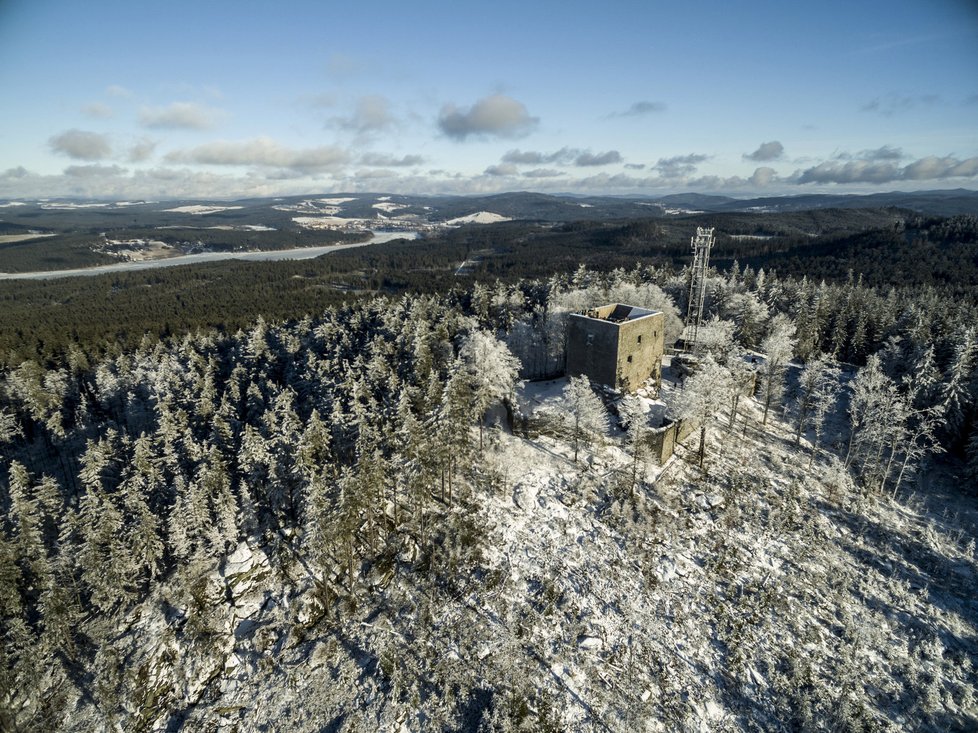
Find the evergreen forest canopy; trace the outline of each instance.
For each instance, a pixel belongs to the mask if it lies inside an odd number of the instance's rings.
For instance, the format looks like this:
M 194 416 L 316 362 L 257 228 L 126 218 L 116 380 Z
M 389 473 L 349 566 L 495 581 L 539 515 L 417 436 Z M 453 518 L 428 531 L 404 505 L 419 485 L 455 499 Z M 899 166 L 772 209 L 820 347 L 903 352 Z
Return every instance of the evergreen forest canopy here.
M 219 265 L 0 286 L 4 362 L 0 378 L 0 509 L 0 727 L 13 730 L 194 728 L 215 715 L 252 727 L 231 680 L 233 664 L 277 701 L 265 705 L 299 729 L 408 726 L 470 730 L 633 730 L 657 721 L 666 729 L 695 721 L 710 694 L 723 701 L 731 727 L 775 729 L 974 728 L 977 652 L 975 611 L 957 579 L 976 572 L 973 535 L 946 539 L 941 526 L 902 544 L 870 522 L 928 461 L 941 460 L 978 496 L 978 378 L 976 221 L 968 216 L 946 219 L 854 212 L 875 226 L 802 237 L 800 219 L 715 214 L 683 220 L 463 227 L 420 243 L 393 242 L 304 262 Z M 673 241 L 670 227 L 727 224 L 709 281 L 701 382 L 732 385 L 721 402 L 698 401 L 696 374 L 670 408 L 678 415 L 702 410 L 703 430 L 757 450 L 776 443 L 774 478 L 761 478 L 744 462 L 705 476 L 684 464 L 659 485 L 637 479 L 643 456 L 623 403 L 609 412 L 580 383 L 573 386 L 592 414 L 591 426 L 576 431 L 561 516 L 585 509 L 593 551 L 617 536 L 636 597 L 662 600 L 652 618 L 703 626 L 723 664 L 706 682 L 640 623 L 627 647 L 607 645 L 588 624 L 582 598 L 615 594 L 598 566 L 581 575 L 511 574 L 514 557 L 500 559 L 495 511 L 527 464 L 510 466 L 504 455 L 523 443 L 484 420 L 491 406 L 512 397 L 516 380 L 561 374 L 566 314 L 598 302 L 623 301 L 666 311 L 668 336 L 678 338 L 686 298 L 688 233 Z M 799 557 L 838 542 L 838 526 L 858 537 L 861 551 L 896 552 L 914 571 L 887 570 L 904 613 L 878 617 L 871 602 L 851 602 L 849 586 L 871 593 L 844 562 L 835 581 L 820 576 Z M 718 524 L 702 563 L 712 594 L 701 609 L 684 605 L 660 559 L 700 531 L 706 507 Z M 762 535 L 783 548 L 783 561 L 799 564 L 781 579 L 751 574 L 748 548 Z M 733 385 L 745 349 L 766 353 L 755 400 L 740 399 Z M 558 650 L 569 645 L 582 660 L 598 649 L 602 666 L 587 680 L 557 668 Z M 869 658 L 890 640 L 866 636 L 883 624 L 907 650 L 880 667 Z M 601 440 L 612 442 L 624 462 L 598 471 Z M 600 603 L 601 613 L 625 613 L 622 599 Z M 722 444 L 708 459 L 734 461 L 735 453 Z M 540 636 L 557 618 L 565 638 Z M 487 646 L 479 634 L 513 628 Z M 287 658 L 311 674 L 288 677 Z M 748 235 L 775 239 L 730 239 L 738 225 Z M 806 368 L 787 380 L 789 358 Z M 930 601 L 916 573 L 935 584 Z M 789 452 L 809 434 L 809 450 Z M 568 435 L 555 429 L 552 450 Z M 576 456 L 583 445 L 594 467 Z
M 366 295 L 468 290 L 472 281 L 509 284 L 573 271 L 580 263 L 598 272 L 645 265 L 680 269 L 689 263 L 689 234 L 698 226 L 716 227 L 719 235 L 711 263 L 722 272 L 737 267 L 816 283 L 843 284 L 852 278 L 902 299 L 904 292 L 933 292 L 932 297 L 970 303 L 975 299 L 974 283 L 978 282 L 978 217 L 926 217 L 898 210 L 825 209 L 781 214 L 727 213 L 648 219 L 549 223 L 518 221 L 461 227 L 434 233 L 419 241 L 397 241 L 333 253 L 313 260 L 257 263 L 229 262 L 108 275 L 40 281 L 0 280 L 0 362 L 10 365 L 25 359 L 54 363 L 71 348 L 98 353 L 136 346 L 146 337 L 154 339 L 210 328 L 235 330 L 249 325 L 260 313 L 269 319 L 296 318 Z

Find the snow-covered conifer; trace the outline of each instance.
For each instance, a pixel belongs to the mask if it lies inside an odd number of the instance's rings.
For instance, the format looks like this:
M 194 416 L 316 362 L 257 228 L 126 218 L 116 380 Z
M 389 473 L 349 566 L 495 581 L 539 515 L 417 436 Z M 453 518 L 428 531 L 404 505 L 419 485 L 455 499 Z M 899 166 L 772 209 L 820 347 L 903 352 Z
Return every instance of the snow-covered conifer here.
M 464 363 L 472 386 L 472 407 L 480 426 L 480 448 L 482 447 L 483 419 L 485 412 L 494 401 L 507 398 L 512 394 L 519 369 L 519 361 L 504 344 L 486 331 L 475 331 L 466 338 L 460 350 L 460 356 Z
M 686 380 L 683 390 L 678 396 L 673 408 L 679 418 L 699 425 L 700 429 L 699 464 L 701 468 L 704 462 L 708 423 L 717 418 L 723 409 L 732 403 L 732 393 L 736 390 L 730 371 L 716 362 L 708 353 L 698 364 L 695 372 Z
M 794 349 L 795 341 L 795 325 L 786 317 L 780 314 L 772 320 L 769 334 L 760 345 L 766 357 L 759 370 L 761 382 L 761 396 L 764 407 L 762 424 L 766 424 L 769 411 L 772 404 L 780 400 L 784 389 L 785 373 Z
M 25 467 L 16 461 L 10 465 L 8 488 L 10 499 L 10 518 L 14 529 L 13 539 L 18 559 L 24 569 L 29 571 L 31 583 L 37 592 L 47 587 L 51 581 L 51 569 L 47 549 L 45 545 L 41 522 L 43 515 L 37 502 L 32 495 L 31 479 Z
M 622 400 L 619 411 L 622 422 L 626 430 L 627 441 L 632 457 L 630 473 L 630 494 L 634 493 L 640 469 L 644 468 L 649 453 L 648 438 L 648 415 L 640 400 L 632 395 L 627 395 Z
M 945 427 L 953 440 L 961 439 L 961 430 L 966 423 L 968 414 L 976 399 L 973 391 L 974 373 L 978 359 L 978 344 L 974 327 L 967 329 L 960 335 L 956 344 L 954 357 L 941 390 L 941 398 L 944 405 Z
M 573 461 L 577 461 L 580 447 L 589 445 L 598 437 L 608 430 L 608 413 L 602 401 L 594 392 L 588 379 L 583 376 L 571 376 L 563 392 L 567 410 L 565 418 L 566 426 L 571 436 L 574 452 Z

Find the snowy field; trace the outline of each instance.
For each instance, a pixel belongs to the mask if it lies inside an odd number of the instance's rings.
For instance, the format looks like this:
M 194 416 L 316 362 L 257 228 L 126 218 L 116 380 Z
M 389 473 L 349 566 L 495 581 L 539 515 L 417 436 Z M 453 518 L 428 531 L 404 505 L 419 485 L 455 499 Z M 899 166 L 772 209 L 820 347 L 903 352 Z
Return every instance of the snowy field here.
M 242 209 L 242 206 L 226 206 L 204 205 L 197 204 L 193 205 L 188 205 L 166 209 L 162 211 L 177 213 L 186 213 L 194 215 L 206 215 L 218 213 L 225 211 Z
M 447 220 L 445 224 L 451 226 L 458 226 L 464 224 L 489 224 L 510 221 L 512 219 L 492 212 L 481 211 L 475 213 Z

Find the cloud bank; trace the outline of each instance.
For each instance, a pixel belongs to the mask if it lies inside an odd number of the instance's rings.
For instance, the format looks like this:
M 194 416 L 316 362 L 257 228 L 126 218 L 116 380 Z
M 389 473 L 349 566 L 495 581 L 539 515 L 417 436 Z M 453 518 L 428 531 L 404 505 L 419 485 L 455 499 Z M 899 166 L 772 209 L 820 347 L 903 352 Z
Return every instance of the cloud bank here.
M 106 136 L 93 132 L 75 129 L 71 129 L 49 139 L 49 145 L 54 152 L 66 155 L 74 159 L 91 161 L 102 160 L 109 157 L 112 152 L 111 146 Z
M 530 116 L 524 104 L 503 94 L 495 94 L 478 101 L 469 109 L 461 109 L 452 104 L 447 104 L 442 108 L 437 124 L 444 135 L 461 142 L 470 136 L 510 138 L 519 137 L 527 134 L 535 128 L 539 122 L 538 118 Z
M 165 107 L 143 107 L 140 111 L 139 119 L 142 126 L 146 128 L 157 129 L 178 129 L 201 130 L 212 128 L 223 115 L 223 111 L 190 102 L 175 102 Z
M 658 172 L 663 178 L 679 178 L 691 175 L 695 172 L 699 164 L 709 159 L 709 155 L 692 153 L 694 154 L 673 156 L 668 158 L 660 158 L 652 168 Z
M 869 183 L 879 184 L 903 181 L 917 181 L 972 177 L 978 175 L 978 156 L 961 160 L 951 156 L 940 157 L 934 156 L 926 156 L 902 167 L 886 159 L 869 159 L 851 160 L 845 163 L 834 161 L 827 161 L 802 171 L 794 177 L 794 182 L 800 184 L 846 184 Z
M 333 117 L 333 122 L 342 129 L 362 134 L 380 131 L 392 127 L 396 121 L 390 111 L 390 103 L 385 97 L 378 95 L 364 96 L 358 100 L 353 114 L 348 117 Z
M 760 162 L 766 162 L 776 160 L 782 157 L 784 153 L 784 146 L 778 141 L 764 142 L 752 153 L 743 155 L 744 159 Z
M 248 166 L 286 169 L 302 173 L 313 173 L 336 169 L 350 162 L 350 154 L 344 149 L 334 146 L 322 146 L 304 149 L 294 149 L 283 146 L 267 137 L 241 141 L 218 141 L 201 145 L 191 149 L 171 152 L 166 157 L 167 162 L 190 163 L 217 166 Z

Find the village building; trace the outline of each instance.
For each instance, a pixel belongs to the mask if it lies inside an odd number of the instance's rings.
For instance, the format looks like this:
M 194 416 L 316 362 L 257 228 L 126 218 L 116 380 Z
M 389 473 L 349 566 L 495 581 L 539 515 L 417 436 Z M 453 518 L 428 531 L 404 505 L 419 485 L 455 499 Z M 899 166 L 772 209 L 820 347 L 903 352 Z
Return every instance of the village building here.
M 573 314 L 568 318 L 566 371 L 568 375 L 585 375 L 594 382 L 604 384 L 624 392 L 635 392 L 650 378 L 654 380 L 657 390 L 661 379 L 661 362 L 664 349 L 664 313 L 635 306 L 613 303 Z

